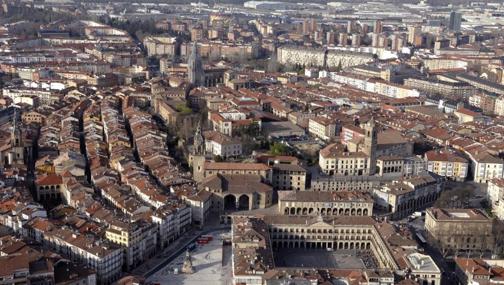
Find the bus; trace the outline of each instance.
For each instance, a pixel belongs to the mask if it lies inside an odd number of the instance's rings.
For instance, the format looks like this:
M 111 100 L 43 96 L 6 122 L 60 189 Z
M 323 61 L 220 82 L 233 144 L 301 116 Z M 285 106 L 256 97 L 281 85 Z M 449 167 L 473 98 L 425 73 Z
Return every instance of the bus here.
M 424 237 L 420 232 L 417 232 L 416 235 L 419 240 L 421 243 L 421 244 L 425 244 L 426 243 L 426 239 Z

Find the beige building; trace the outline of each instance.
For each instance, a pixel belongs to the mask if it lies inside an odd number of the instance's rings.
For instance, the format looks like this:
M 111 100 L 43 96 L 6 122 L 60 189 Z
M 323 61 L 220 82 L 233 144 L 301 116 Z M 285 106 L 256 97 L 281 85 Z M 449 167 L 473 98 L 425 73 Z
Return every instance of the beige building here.
M 52 249 L 57 252 L 62 254 L 71 260 L 82 263 L 86 267 L 95 271 L 97 284 L 111 284 L 120 277 L 122 273 L 124 256 L 123 249 L 116 245 L 105 240 L 98 239 L 90 235 L 86 235 L 82 234 L 77 231 L 73 231 L 66 227 L 62 227 L 51 224 L 41 228 L 38 226 L 45 223 L 37 223 L 27 226 L 27 230 L 32 232 L 33 236 L 37 237 L 37 241 L 41 242 L 44 246 Z
M 344 145 L 337 143 L 332 143 L 319 152 L 319 166 L 324 173 L 328 175 L 347 176 L 360 176 L 368 174 L 368 164 L 369 156 L 362 152 L 349 152 Z
M 109 225 L 109 227 L 105 233 L 105 238 L 110 241 L 123 247 L 124 249 L 124 264 L 128 270 L 136 267 L 144 262 L 156 253 L 157 237 L 157 228 L 154 224 L 150 224 L 142 222 L 129 223 L 125 222 L 116 221 L 116 223 Z
M 468 153 L 471 160 L 471 171 L 473 175 L 473 180 L 478 183 L 487 183 L 491 180 L 495 178 L 502 178 L 504 174 L 504 160 L 498 157 L 494 156 L 486 151 L 477 151 L 473 153 Z
M 376 161 L 376 174 L 382 177 L 387 178 L 392 178 L 407 177 L 414 176 L 422 174 L 425 170 L 425 162 L 420 158 L 415 156 L 409 157 L 403 158 L 405 157 L 385 155 L 377 158 Z
M 470 122 L 481 121 L 484 119 L 482 114 L 475 112 L 465 108 L 461 107 L 454 111 L 454 114 L 458 119 L 459 124 L 468 123 Z
M 381 156 L 377 158 L 377 162 L 376 171 L 379 176 L 386 177 L 400 177 L 404 175 L 406 170 L 404 166 L 405 162 L 404 158 L 397 156 Z
M 323 140 L 328 141 L 332 139 L 336 136 L 336 123 L 332 120 L 328 118 L 322 117 L 315 117 L 313 118 L 309 118 L 308 121 L 308 132 L 312 135 Z
M 312 249 L 337 250 L 344 250 L 354 257 L 365 259 L 366 269 L 348 266 L 344 269 L 324 270 L 324 276 L 318 279 L 320 284 L 339 282 L 347 284 L 372 284 L 381 285 L 404 284 L 430 284 L 439 285 L 441 272 L 429 256 L 417 254 L 417 244 L 409 231 L 405 230 L 398 231 L 393 225 L 385 223 L 378 223 L 370 217 L 301 216 L 276 215 L 260 217 L 255 217 L 235 215 L 233 219 L 232 236 L 232 253 L 234 262 L 232 270 L 233 282 L 248 285 L 269 284 L 271 280 L 276 283 L 283 278 L 279 274 L 290 276 L 292 272 L 298 272 L 298 281 L 305 281 L 308 285 L 315 275 L 303 275 L 309 278 L 303 279 L 302 269 L 295 265 L 297 260 L 283 260 L 275 262 L 274 256 L 285 250 L 302 250 L 309 256 Z M 394 276 L 403 276 L 406 281 L 397 283 L 398 279 L 394 280 Z M 338 278 L 339 272 L 345 272 L 348 278 Z M 328 281 L 320 283 L 326 276 Z M 289 267 L 288 263 L 292 263 L 294 267 Z M 364 277 L 359 282 L 359 275 Z
M 377 133 L 376 157 L 387 155 L 392 156 L 400 156 L 409 157 L 413 155 L 413 143 L 404 137 L 400 132 L 395 130 L 390 129 L 385 131 Z
M 393 219 L 398 219 L 403 218 L 434 203 L 440 195 L 442 190 L 442 184 L 438 181 L 429 175 L 423 175 L 394 181 L 383 186 L 373 191 L 377 206 L 389 213 Z
M 376 268 L 395 270 L 408 270 L 407 264 L 398 261 L 403 259 L 407 254 L 415 252 L 417 246 L 416 242 L 407 236 L 396 233 L 392 225 L 384 223 L 378 223 L 370 217 L 325 217 L 319 216 L 311 217 L 278 215 L 264 217 L 264 221 L 269 225 L 269 232 L 273 248 L 290 248 L 317 249 L 350 250 L 374 256 L 376 263 Z M 394 251 L 401 252 L 400 254 L 394 254 Z
M 334 192 L 306 191 L 278 191 L 278 212 L 287 215 L 305 216 L 307 215 L 314 216 L 318 215 L 327 216 L 372 216 L 373 210 L 373 198 L 369 193 L 361 192 L 346 192 L 348 191 Z
M 398 267 L 393 258 L 387 250 L 381 251 L 382 248 L 386 250 L 386 245 L 379 235 L 374 226 L 376 222 L 370 217 L 324 217 L 319 216 L 306 218 L 301 216 L 283 216 L 269 216 L 265 217 L 266 223 L 269 224 L 271 241 L 272 240 L 272 248 L 295 248 L 318 249 L 330 248 L 336 250 L 368 250 L 379 253 L 378 261 L 382 267 L 390 267 L 397 269 Z
M 372 119 L 365 124 L 364 125 L 364 135 L 358 144 L 348 144 L 344 145 L 339 143 L 330 144 L 319 152 L 319 165 L 323 173 L 330 175 L 343 176 L 353 176 L 374 175 L 376 172 L 379 139 L 376 131 L 374 119 Z
M 437 285 L 441 285 L 441 271 L 432 258 L 428 255 L 423 254 L 416 252 L 407 255 L 405 259 L 408 264 L 411 271 L 411 278 L 415 280 L 420 284 Z
M 494 203 L 495 203 L 501 199 L 504 198 L 504 178 L 494 178 L 488 182 L 487 192 L 487 196 L 489 200 L 489 202 Z
M 316 176 L 313 177 L 310 185 L 310 189 L 314 191 L 328 191 L 332 192 L 337 191 L 363 191 L 368 192 L 377 187 L 381 184 L 382 177 L 376 176 Z
M 497 203 L 492 206 L 492 210 L 495 215 L 497 219 L 502 220 L 504 220 L 504 198 L 501 198 Z
M 448 81 L 444 81 L 433 79 L 424 79 L 412 78 L 408 78 L 404 80 L 404 85 L 408 87 L 413 88 L 422 92 L 429 93 L 436 93 L 448 96 L 462 96 L 466 97 L 472 95 L 476 92 L 476 89 L 470 85 L 464 82 L 454 81 L 452 82 Z
M 200 189 L 212 193 L 212 207 L 211 211 L 216 212 L 221 214 L 238 210 L 248 210 L 265 208 L 271 206 L 273 199 L 273 188 L 269 185 L 262 182 L 261 176 L 254 174 L 218 174 L 205 178 L 200 184 Z
M 192 221 L 192 214 L 191 207 L 184 202 L 169 204 L 155 210 L 152 216 L 152 222 L 158 226 L 158 235 L 157 240 L 161 248 L 165 248 L 176 240 L 185 232 L 190 228 Z
M 181 198 L 186 202 L 191 209 L 192 219 L 193 224 L 201 228 L 203 227 L 206 221 L 209 217 L 211 213 L 212 199 L 212 193 L 202 190 L 195 194 L 190 196 L 183 195 Z
M 177 47 L 178 43 L 177 42 L 176 37 L 147 36 L 143 41 L 143 43 L 147 51 L 148 57 L 155 56 L 171 56 L 176 54 Z
M 275 189 L 280 190 L 299 190 L 304 191 L 306 188 L 307 171 L 302 167 L 296 164 L 277 163 L 272 166 L 272 183 Z
M 222 158 L 235 157 L 242 155 L 242 143 L 238 139 L 230 137 L 219 132 L 215 131 L 207 131 L 203 133 L 205 140 L 205 149 L 206 153 L 222 157 Z
M 204 58 L 216 59 L 223 58 L 240 58 L 249 59 L 256 58 L 259 53 L 259 46 L 256 42 L 250 43 L 224 42 L 219 41 L 201 41 L 197 43 L 198 53 Z M 187 58 L 191 51 L 192 43 L 182 43 L 180 46 L 180 53 L 182 57 Z
M 445 177 L 452 180 L 460 181 L 464 181 L 467 177 L 469 166 L 469 161 L 460 155 L 453 152 L 441 150 L 432 150 L 425 153 L 425 160 L 427 164 L 427 170 L 440 176 Z
M 494 213 L 499 219 L 504 219 L 504 178 L 496 178 L 489 181 L 487 185 L 488 185 L 487 190 L 487 197 Z
M 354 52 L 350 51 L 336 50 L 312 49 L 304 47 L 281 47 L 277 49 L 277 59 L 280 64 L 288 64 L 304 66 L 314 66 L 321 67 L 326 66 L 329 68 L 334 68 L 340 66 L 343 68 L 353 66 L 355 66 L 368 63 L 373 61 L 373 55 L 369 53 Z
M 504 96 L 499 96 L 501 97 L 496 98 L 495 102 L 494 113 L 495 115 L 500 116 L 504 116 Z
M 491 251 L 494 246 L 493 226 L 492 221 L 485 213 L 478 209 L 452 209 L 430 208 L 426 210 L 425 228 L 429 235 L 429 239 L 438 247 L 444 251 L 448 251 L 457 253 L 461 251 Z
M 35 111 L 30 111 L 28 112 L 23 112 L 22 115 L 22 119 L 23 123 L 28 124 L 32 123 L 41 124 L 44 122 L 45 116 Z
M 459 284 L 463 285 L 474 284 L 488 285 L 489 284 L 501 284 L 504 277 L 504 260 L 494 260 L 475 258 L 455 258 L 455 273 L 458 280 Z
M 50 174 L 44 176 L 38 177 L 35 183 L 36 187 L 36 193 L 37 201 L 46 201 L 55 200 L 61 197 L 64 185 L 63 180 L 61 176 L 56 174 Z
M 210 177 L 214 175 L 221 174 L 243 174 L 256 175 L 260 176 L 263 181 L 271 183 L 272 179 L 272 172 L 271 167 L 265 164 L 261 163 L 243 163 L 221 162 L 209 162 L 202 160 L 193 161 L 193 176 L 196 181 L 200 181 L 205 178 Z

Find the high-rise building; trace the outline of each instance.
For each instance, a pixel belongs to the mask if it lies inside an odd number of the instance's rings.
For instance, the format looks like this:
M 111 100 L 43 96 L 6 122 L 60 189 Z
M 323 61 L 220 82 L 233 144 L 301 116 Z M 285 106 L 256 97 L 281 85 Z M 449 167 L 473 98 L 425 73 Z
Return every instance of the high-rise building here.
M 396 51 L 401 51 L 404 46 L 406 41 L 404 37 L 398 37 L 396 45 Z
M 391 50 L 397 51 L 399 48 L 398 49 L 399 44 L 398 46 L 399 40 L 399 36 L 397 34 L 393 34 L 393 36 L 392 34 L 390 38 L 391 44 Z
M 336 33 L 332 31 L 330 31 L 326 33 L 326 39 L 327 45 L 334 45 L 336 41 Z
M 303 28 L 303 34 L 305 35 L 310 34 L 317 30 L 317 23 L 316 19 L 304 19 L 303 21 L 303 25 L 302 30 Z
M 349 20 L 347 23 L 347 33 L 350 34 L 353 32 L 354 28 L 354 22 L 353 20 Z
M 203 39 L 204 31 L 199 25 L 198 27 L 191 28 L 191 41 L 199 41 Z
M 310 30 L 311 32 L 315 32 L 317 29 L 317 23 L 316 19 L 311 19 L 310 24 Z
M 452 11 L 450 14 L 449 20 L 449 24 L 448 26 L 449 30 L 454 31 L 460 31 L 461 28 L 462 14 L 458 12 Z
M 408 42 L 409 44 L 413 44 L 415 41 L 415 37 L 421 33 L 421 27 L 419 26 L 408 26 Z
M 308 19 L 304 19 L 303 21 L 302 28 L 302 32 L 305 36 L 306 35 L 310 33 L 310 28 L 309 26 Z
M 361 27 L 361 34 L 365 35 L 366 34 L 369 32 L 369 26 L 366 24 L 362 24 Z
M 375 21 L 373 29 L 374 34 L 375 33 L 382 33 L 383 28 L 382 23 L 380 20 L 376 20 L 378 21 Z
M 348 41 L 348 34 L 344 33 L 340 33 L 339 36 L 339 45 L 342 46 L 346 46 Z
M 193 47 L 192 45 L 191 53 L 188 59 L 188 76 L 190 84 L 194 86 L 200 86 L 203 84 L 204 76 L 203 64 L 201 59 L 199 55 L 197 44 L 196 42 L 193 42 Z
M 353 34 L 352 37 L 352 46 L 355 47 L 359 47 L 361 44 L 361 36 L 358 34 Z
M 376 33 L 373 33 L 371 39 L 372 37 L 372 47 L 378 47 L 378 43 L 379 37 L 380 35 Z
M 377 47 L 387 48 L 388 46 L 388 37 L 386 35 L 382 34 L 380 34 L 378 38 L 378 43 Z

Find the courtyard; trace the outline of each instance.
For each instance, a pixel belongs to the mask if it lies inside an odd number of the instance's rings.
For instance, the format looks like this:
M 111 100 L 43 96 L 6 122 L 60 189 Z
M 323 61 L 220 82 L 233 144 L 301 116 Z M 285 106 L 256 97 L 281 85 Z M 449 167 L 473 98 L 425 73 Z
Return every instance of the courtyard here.
M 372 254 L 366 251 L 346 250 L 329 251 L 325 249 L 311 249 L 289 248 L 281 248 L 274 252 L 276 266 L 281 267 L 294 267 L 317 268 L 340 269 L 360 269 L 373 268 L 375 264 Z

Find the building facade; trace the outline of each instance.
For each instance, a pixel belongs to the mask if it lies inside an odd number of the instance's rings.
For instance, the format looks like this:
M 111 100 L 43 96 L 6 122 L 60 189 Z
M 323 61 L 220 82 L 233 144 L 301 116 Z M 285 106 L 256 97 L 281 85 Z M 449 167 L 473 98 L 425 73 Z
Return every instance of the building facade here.
M 307 171 L 302 167 L 296 164 L 291 164 L 277 163 L 272 166 L 272 183 L 275 189 L 280 190 L 293 190 L 302 191 L 306 189 L 307 177 Z
M 472 251 L 484 252 L 493 250 L 494 244 L 493 228 L 492 221 L 488 216 L 478 209 L 452 209 L 430 208 L 426 210 L 425 227 L 426 230 L 432 243 L 443 251 L 455 252 Z
M 377 206 L 378 207 L 390 214 L 391 218 L 398 219 L 404 218 L 414 212 L 425 208 L 433 204 L 441 194 L 442 188 L 442 183 L 429 175 L 423 175 L 397 180 L 386 184 L 380 188 L 374 190 L 373 192 Z
M 437 151 L 433 150 L 425 153 L 425 160 L 427 164 L 427 170 L 440 176 L 445 177 L 452 180 L 459 181 L 464 181 L 468 175 L 469 165 L 469 161 L 460 155 L 453 152 L 445 151 Z
M 373 210 L 373 199 L 370 194 L 361 192 L 351 192 L 345 191 L 330 193 L 332 192 L 306 191 L 278 191 L 278 211 L 284 215 L 307 216 L 314 216 L 318 215 L 327 216 L 372 216 Z

